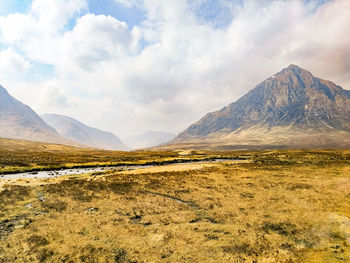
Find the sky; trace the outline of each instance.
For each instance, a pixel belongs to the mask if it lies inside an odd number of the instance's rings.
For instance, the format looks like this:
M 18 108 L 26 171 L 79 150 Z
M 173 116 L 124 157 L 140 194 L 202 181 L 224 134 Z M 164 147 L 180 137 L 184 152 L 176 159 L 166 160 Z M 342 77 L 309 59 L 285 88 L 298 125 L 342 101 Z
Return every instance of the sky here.
M 261 82 L 291 64 L 295 64 L 310 71 L 316 76 L 332 81 L 346 89 L 350 89 L 350 0 L 344 0 L 189 0 L 0 0 L 0 84 L 8 90 L 12 96 L 29 105 L 39 114 L 52 113 L 67 115 L 77 119 L 88 125 L 114 132 L 121 139 L 150 130 L 165 131 L 179 133 L 208 112 L 218 110 L 234 101 Z

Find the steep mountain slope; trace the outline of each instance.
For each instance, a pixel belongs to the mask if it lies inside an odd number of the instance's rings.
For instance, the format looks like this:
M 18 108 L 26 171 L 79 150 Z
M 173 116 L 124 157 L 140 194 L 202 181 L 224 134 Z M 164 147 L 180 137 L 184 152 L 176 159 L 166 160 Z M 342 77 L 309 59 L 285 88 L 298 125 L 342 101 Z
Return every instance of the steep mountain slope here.
M 343 89 L 332 82 L 314 77 L 311 73 L 295 65 L 291 65 L 266 80 L 235 102 L 216 112 L 209 113 L 180 134 L 172 143 L 195 143 L 225 145 L 235 147 L 253 146 L 262 147 L 315 147 L 319 148 L 336 147 L 350 147 L 350 91 Z
M 88 126 L 70 117 L 56 114 L 45 114 L 41 116 L 47 123 L 53 127 L 65 138 L 79 142 L 85 145 L 108 150 L 127 150 L 128 148 L 119 138 L 112 133 L 104 131 L 94 128 Z
M 69 141 L 63 138 L 57 133 L 55 129 L 47 125 L 29 106 L 25 105 L 17 100 L 8 93 L 6 89 L 0 86 L 0 137 L 46 142 L 64 144 L 72 145 L 74 142 Z
M 132 136 L 126 139 L 125 140 L 126 144 L 133 148 L 134 149 L 138 149 L 151 147 L 156 146 L 169 141 L 175 138 L 176 136 L 177 135 L 169 132 L 157 131 L 148 131 L 142 134 Z

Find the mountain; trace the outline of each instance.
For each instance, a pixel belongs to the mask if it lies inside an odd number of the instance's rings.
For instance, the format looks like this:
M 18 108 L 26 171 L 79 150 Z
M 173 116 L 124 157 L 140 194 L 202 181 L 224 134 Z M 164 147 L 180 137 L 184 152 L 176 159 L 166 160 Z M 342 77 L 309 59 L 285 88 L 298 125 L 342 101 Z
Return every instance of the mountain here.
M 0 137 L 18 139 L 64 144 L 73 145 L 74 143 L 63 138 L 58 134 L 56 130 L 45 123 L 40 116 L 33 111 L 30 107 L 24 104 L 17 100 L 8 93 L 6 89 L 0 86 Z
M 168 132 L 160 131 L 148 131 L 144 133 L 132 136 L 124 140 L 127 144 L 128 145 L 134 149 L 148 148 L 151 147 L 159 145 L 169 141 L 175 138 L 176 134 Z
M 77 120 L 70 117 L 56 114 L 45 114 L 41 116 L 46 122 L 57 130 L 59 134 L 68 139 L 76 141 L 82 144 L 98 148 L 109 150 L 127 150 L 128 148 L 119 138 L 112 133 L 93 128 L 86 125 Z
M 295 65 L 291 65 L 261 83 L 235 102 L 218 111 L 209 113 L 177 136 L 171 143 L 187 145 L 209 145 L 227 148 L 344 148 L 350 148 L 350 91 L 342 88 L 332 82 L 315 77 L 309 72 Z

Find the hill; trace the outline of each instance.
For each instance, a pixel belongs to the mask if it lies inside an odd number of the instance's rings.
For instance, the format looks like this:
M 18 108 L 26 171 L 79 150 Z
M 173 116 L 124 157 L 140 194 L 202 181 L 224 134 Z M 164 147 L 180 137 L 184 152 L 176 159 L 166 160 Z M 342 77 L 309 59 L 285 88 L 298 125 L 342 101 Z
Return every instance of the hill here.
M 77 120 L 70 117 L 56 114 L 45 114 L 41 116 L 46 122 L 57 130 L 59 134 L 68 139 L 73 140 L 85 145 L 98 148 L 109 150 L 126 150 L 129 148 L 116 136 L 110 132 L 100 130 L 96 128 L 90 127 L 84 124 Z
M 0 137 L 45 142 L 63 144 L 74 145 L 75 143 L 71 141 L 65 139 L 60 136 L 55 129 L 46 124 L 38 114 L 33 111 L 30 107 L 24 104 L 17 100 L 8 93 L 6 89 L 0 86 Z

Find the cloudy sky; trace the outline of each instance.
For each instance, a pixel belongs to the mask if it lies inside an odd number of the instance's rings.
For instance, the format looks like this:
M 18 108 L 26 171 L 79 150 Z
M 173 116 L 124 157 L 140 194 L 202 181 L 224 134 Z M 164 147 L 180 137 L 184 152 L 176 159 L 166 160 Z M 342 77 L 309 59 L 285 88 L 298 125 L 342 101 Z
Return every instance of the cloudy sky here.
M 350 0 L 321 1 L 307 0 L 278 0 L 274 1 L 260 0 L 0 0 L 0 82 L 13 96 L 30 106 L 39 113 L 57 113 L 71 116 L 89 125 L 112 131 L 122 138 L 149 130 L 179 132 L 208 112 L 217 110 L 234 101 L 268 77 L 290 64 L 296 64 L 310 71 L 315 75 L 335 82 L 346 89 L 350 89 Z

